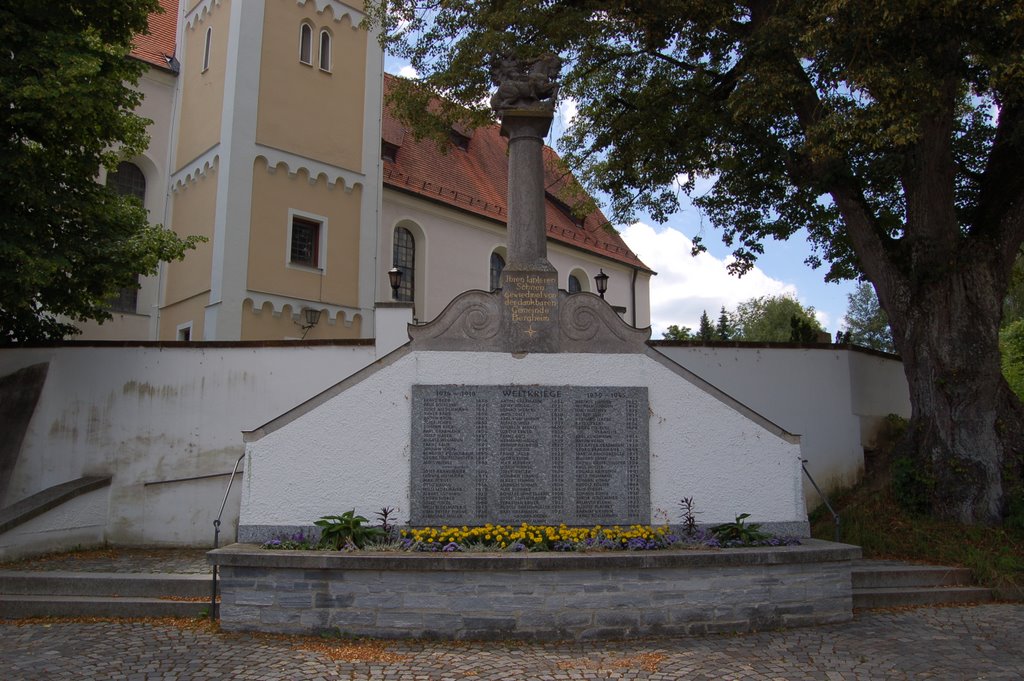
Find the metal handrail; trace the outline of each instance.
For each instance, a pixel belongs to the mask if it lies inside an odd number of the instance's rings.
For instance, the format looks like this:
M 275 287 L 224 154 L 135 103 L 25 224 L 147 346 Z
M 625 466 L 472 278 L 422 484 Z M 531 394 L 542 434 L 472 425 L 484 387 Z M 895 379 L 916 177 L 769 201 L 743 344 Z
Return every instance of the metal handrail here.
M 802 458 L 801 463 L 803 471 L 829 511 L 832 515 L 834 520 L 834 542 L 841 543 L 841 533 L 840 516 L 834 509 L 825 493 L 820 488 L 815 481 L 806 467 L 807 460 Z
M 213 522 L 215 531 L 214 536 L 214 549 L 219 548 L 219 539 L 221 520 L 236 473 L 237 474 L 238 468 L 245 456 L 244 452 L 237 460 L 230 475 L 220 510 L 217 517 Z M 218 565 L 214 564 L 212 570 L 211 600 L 210 611 L 210 616 L 211 622 L 215 621 L 217 617 L 217 593 Z

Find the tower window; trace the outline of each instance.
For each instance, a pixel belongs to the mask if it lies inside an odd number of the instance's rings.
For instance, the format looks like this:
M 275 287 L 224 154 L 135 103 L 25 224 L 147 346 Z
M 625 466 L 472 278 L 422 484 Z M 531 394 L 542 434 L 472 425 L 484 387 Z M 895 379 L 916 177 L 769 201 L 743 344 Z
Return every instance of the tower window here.
M 208 27 L 206 31 L 202 67 L 202 72 L 206 72 L 208 70 L 210 62 L 212 38 L 212 27 Z
M 322 223 L 310 219 L 292 216 L 289 247 L 289 264 L 313 268 L 320 268 L 320 256 L 321 250 L 320 246 L 322 234 Z
M 299 55 L 301 63 L 311 66 L 313 62 L 312 57 L 312 43 L 313 29 L 311 25 L 303 22 L 300 26 L 300 34 Z
M 319 55 L 319 69 L 326 72 L 331 72 L 331 35 L 325 28 L 320 32 Z

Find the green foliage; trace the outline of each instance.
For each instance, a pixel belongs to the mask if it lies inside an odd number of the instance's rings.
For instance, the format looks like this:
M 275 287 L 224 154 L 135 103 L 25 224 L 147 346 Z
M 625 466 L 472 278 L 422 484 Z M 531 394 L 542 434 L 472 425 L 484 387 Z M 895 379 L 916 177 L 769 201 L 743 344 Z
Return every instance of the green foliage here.
M 156 0 L 93 0 L 89 2 L 9 0 L 0 5 L 0 40 L 5 58 L 0 59 L 0 227 L 0 260 L 7 264 L 0 270 L 0 343 L 52 339 L 78 332 L 64 320 L 109 319 L 108 302 L 122 288 L 135 285 L 137 275 L 155 273 L 159 262 L 180 259 L 195 242 L 149 224 L 146 212 L 136 200 L 119 196 L 96 181 L 102 167 L 115 168 L 118 161 L 138 154 L 146 147 L 146 120 L 133 113 L 142 97 L 133 87 L 146 66 L 128 57 L 132 36 L 145 30 L 149 13 L 159 8 Z
M 790 342 L 797 343 L 815 343 L 818 339 L 818 332 L 809 320 L 793 315 L 790 319 L 790 325 L 791 329 L 790 338 Z
M 881 308 L 873 286 L 869 282 L 860 281 L 854 292 L 847 295 L 848 305 L 845 320 L 848 329 L 843 341 L 886 352 L 895 352 L 892 334 L 886 314 Z
M 698 338 L 702 341 L 709 341 L 714 339 L 715 331 L 706 310 L 704 310 L 699 321 Z
M 1011 271 L 1008 290 L 1004 299 L 1002 324 L 1004 328 L 1013 322 L 1024 319 L 1024 252 L 1018 252 Z
M 679 341 L 688 340 L 693 340 L 692 332 L 690 328 L 685 326 L 681 327 L 676 325 L 670 325 L 662 335 L 664 340 L 675 340 Z
M 935 486 L 934 478 L 931 474 L 929 467 L 922 462 L 903 455 L 893 460 L 892 467 L 892 489 L 894 498 L 900 507 L 911 513 L 920 514 L 927 514 L 931 507 L 932 494 Z
M 896 502 L 890 489 L 873 479 L 866 479 L 856 487 L 833 494 L 831 500 L 842 519 L 842 541 L 862 547 L 865 558 L 902 560 L 970 568 L 978 582 L 986 586 L 1005 588 L 1008 594 L 1024 595 L 1024 527 L 1007 525 L 1003 527 L 971 526 L 927 517 L 907 511 Z M 831 516 L 822 504 L 809 514 L 812 536 L 832 541 L 834 528 Z
M 1024 400 L 1024 319 L 1018 319 L 1005 327 L 1000 333 L 999 344 L 1001 352 L 1002 371 L 1004 376 L 1011 388 L 1020 398 Z
M 735 521 L 714 526 L 711 531 L 714 537 L 722 541 L 737 541 L 745 543 L 751 543 L 763 540 L 771 536 L 758 530 L 762 526 L 758 523 L 745 524 L 746 519 L 750 517 L 750 513 L 743 513 L 735 517 Z
M 384 531 L 379 527 L 368 527 L 364 525 L 369 521 L 363 516 L 355 515 L 355 510 L 353 509 L 338 516 L 325 516 L 313 523 L 322 529 L 319 547 L 328 549 L 339 550 L 346 548 L 362 548 L 367 542 L 385 536 Z
M 732 322 L 735 329 L 735 339 L 750 342 L 791 342 L 795 330 L 798 335 L 797 342 L 815 342 L 818 332 L 824 331 L 815 317 L 813 307 L 806 308 L 793 298 L 785 295 L 756 297 L 739 304 L 732 316 Z M 804 336 L 809 336 L 808 340 L 804 341 Z

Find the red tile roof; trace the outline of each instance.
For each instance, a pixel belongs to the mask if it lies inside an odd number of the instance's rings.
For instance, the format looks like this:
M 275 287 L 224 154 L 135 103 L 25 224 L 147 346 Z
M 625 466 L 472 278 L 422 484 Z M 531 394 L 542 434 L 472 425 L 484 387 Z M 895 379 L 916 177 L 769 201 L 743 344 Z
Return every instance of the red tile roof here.
M 133 41 L 131 56 L 156 66 L 167 69 L 168 63 L 164 56 L 175 56 L 176 32 L 178 17 L 179 0 L 159 0 L 164 12 L 150 14 L 148 31 L 144 34 L 136 35 Z
M 507 200 L 508 170 L 507 143 L 496 124 L 473 130 L 467 151 L 452 147 L 444 155 L 433 140 L 417 140 L 391 113 L 386 104 L 383 112 L 382 141 L 399 147 L 394 161 L 384 160 L 383 186 L 410 193 L 471 213 L 505 223 L 508 215 Z M 546 187 L 549 195 L 546 202 L 547 238 L 647 271 L 651 271 L 628 247 L 598 208 L 581 220 L 569 215 L 563 203 L 556 198 L 564 185 L 575 182 L 574 178 L 560 174 L 556 171 L 557 154 L 549 147 L 545 147 Z M 389 90 L 396 77 L 385 74 L 385 90 Z

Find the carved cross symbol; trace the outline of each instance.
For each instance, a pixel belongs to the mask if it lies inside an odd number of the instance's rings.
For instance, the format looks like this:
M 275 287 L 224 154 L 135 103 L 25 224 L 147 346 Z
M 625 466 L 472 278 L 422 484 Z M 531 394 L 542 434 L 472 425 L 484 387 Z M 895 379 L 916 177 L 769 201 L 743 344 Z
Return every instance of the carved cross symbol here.
M 525 331 L 526 334 L 532 338 L 532 336 L 539 332 L 533 328 L 532 323 L 529 328 Z

